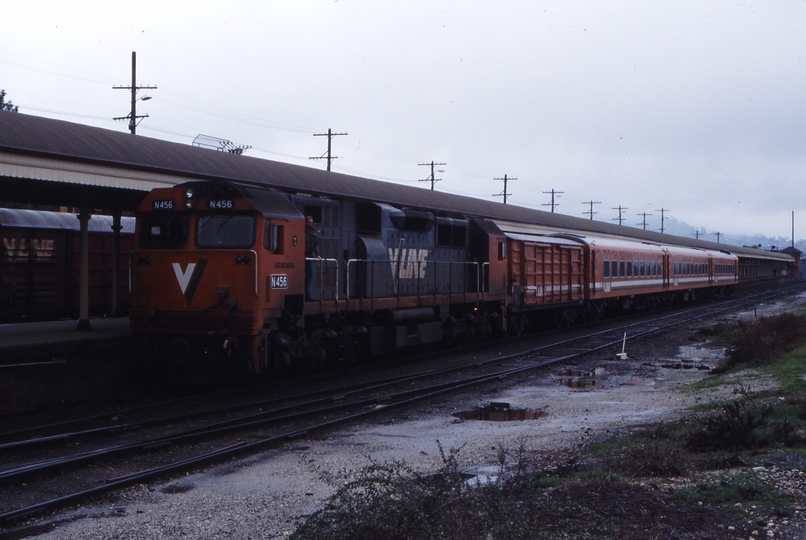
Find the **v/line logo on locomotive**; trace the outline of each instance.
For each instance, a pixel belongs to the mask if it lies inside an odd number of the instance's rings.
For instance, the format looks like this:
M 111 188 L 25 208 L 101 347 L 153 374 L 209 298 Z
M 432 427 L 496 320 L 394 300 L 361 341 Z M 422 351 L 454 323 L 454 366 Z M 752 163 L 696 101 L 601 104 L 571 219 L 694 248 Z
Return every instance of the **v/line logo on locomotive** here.
M 429 249 L 406 248 L 396 248 L 388 247 L 388 254 L 393 278 L 397 276 L 398 264 L 400 264 L 400 272 L 399 276 L 401 279 L 418 278 L 426 278 L 427 258 L 429 253 Z
M 207 263 L 207 259 L 201 259 L 196 263 L 189 263 L 183 271 L 180 263 L 171 263 L 182 293 L 189 307 L 194 296 L 202 275 Z
M 54 243 L 54 239 L 31 239 L 30 250 L 29 250 L 26 238 L 14 237 L 4 237 L 3 242 L 4 248 L 3 261 L 9 263 L 28 261 L 29 253 L 33 253 L 34 257 L 41 260 L 53 259 L 55 250 Z

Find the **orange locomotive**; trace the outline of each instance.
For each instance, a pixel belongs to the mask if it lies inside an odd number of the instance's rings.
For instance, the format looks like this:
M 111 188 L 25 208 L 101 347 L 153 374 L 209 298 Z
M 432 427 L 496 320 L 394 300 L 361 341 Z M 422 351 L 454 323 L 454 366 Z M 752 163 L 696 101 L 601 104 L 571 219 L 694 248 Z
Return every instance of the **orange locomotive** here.
M 405 348 L 464 341 L 537 327 L 548 318 L 568 323 L 581 316 L 597 316 L 608 310 L 650 307 L 720 292 L 737 282 L 737 258 L 731 254 L 659 245 L 628 239 L 583 236 L 575 233 L 551 234 L 527 223 L 508 231 L 510 223 L 425 209 L 400 208 L 386 203 L 285 193 L 267 187 L 225 182 L 193 182 L 152 191 L 137 209 L 136 249 L 130 254 L 132 298 L 130 325 L 133 336 L 164 359 L 177 362 L 205 359 L 216 365 L 244 367 L 253 373 L 286 371 L 290 367 L 314 368 L 328 361 L 354 361 L 359 358 L 386 355 Z M 306 231 L 306 216 L 314 225 Z
M 172 360 L 207 358 L 213 363 L 248 365 L 250 372 L 283 372 L 293 365 L 313 368 L 331 359 L 352 361 L 361 356 L 378 356 L 403 348 L 490 334 L 501 329 L 505 298 L 506 260 L 500 253 L 505 244 L 504 234 L 489 222 L 439 216 L 423 211 L 397 208 L 381 203 L 342 201 L 281 193 L 267 188 L 220 182 L 199 182 L 153 190 L 137 209 L 136 249 L 131 254 L 133 303 L 129 325 L 135 338 Z M 313 217 L 315 225 L 316 257 L 305 257 L 305 216 Z

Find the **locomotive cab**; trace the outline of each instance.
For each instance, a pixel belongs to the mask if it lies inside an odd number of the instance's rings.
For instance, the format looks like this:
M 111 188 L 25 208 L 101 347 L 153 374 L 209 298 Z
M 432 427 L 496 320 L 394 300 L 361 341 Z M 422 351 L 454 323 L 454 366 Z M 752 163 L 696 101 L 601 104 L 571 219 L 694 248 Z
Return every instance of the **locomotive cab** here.
M 131 284 L 134 297 L 129 326 L 135 336 L 147 336 L 171 360 L 209 359 L 215 363 L 233 364 L 233 356 L 244 359 L 251 372 L 262 371 L 261 353 L 267 346 L 263 331 L 268 330 L 288 306 L 301 305 L 304 286 L 294 270 L 304 267 L 304 221 L 298 210 L 281 193 L 228 184 L 212 183 L 189 183 L 152 191 L 138 208 L 136 236 L 137 248 L 131 255 Z

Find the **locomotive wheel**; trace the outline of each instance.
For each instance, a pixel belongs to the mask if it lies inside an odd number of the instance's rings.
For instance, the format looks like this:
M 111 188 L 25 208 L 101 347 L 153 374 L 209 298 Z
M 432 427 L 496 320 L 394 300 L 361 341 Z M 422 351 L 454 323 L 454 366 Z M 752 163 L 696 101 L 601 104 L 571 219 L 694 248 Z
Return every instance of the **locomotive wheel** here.
M 286 374 L 290 366 L 291 362 L 291 354 L 287 351 L 280 351 L 282 352 L 277 352 L 273 355 L 274 365 L 274 370 L 277 375 L 282 375 Z

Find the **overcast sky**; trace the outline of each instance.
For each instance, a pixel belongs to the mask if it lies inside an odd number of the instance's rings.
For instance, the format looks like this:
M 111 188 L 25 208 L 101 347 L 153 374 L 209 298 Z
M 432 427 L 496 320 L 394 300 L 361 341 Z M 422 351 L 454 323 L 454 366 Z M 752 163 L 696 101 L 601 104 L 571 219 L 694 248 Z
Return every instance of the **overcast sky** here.
M 791 212 L 795 211 L 796 239 L 806 237 L 806 201 L 803 196 L 806 153 L 806 2 L 791 0 L 752 2 L 712 1 L 428 0 L 141 1 L 30 0 L 4 3 L 0 23 L 0 86 L 21 112 L 127 132 L 127 123 L 111 120 L 130 113 L 130 93 L 111 87 L 131 85 L 131 51 L 137 51 L 137 84 L 159 86 L 137 94 L 154 98 L 138 104 L 138 114 L 148 113 L 137 129 L 139 135 L 190 144 L 197 134 L 208 134 L 252 147 L 246 155 L 321 168 L 327 163 L 308 159 L 326 152 L 326 137 L 313 137 L 329 129 L 349 135 L 333 137 L 334 171 L 427 188 L 430 169 L 418 163 L 441 162 L 437 190 L 500 201 L 503 175 L 510 177 L 508 203 L 546 210 L 552 189 L 562 192 L 556 212 L 582 217 L 594 200 L 594 220 L 614 222 L 621 204 L 626 225 L 638 226 L 647 212 L 648 229 L 658 230 L 661 212 L 711 233 L 791 236 Z

